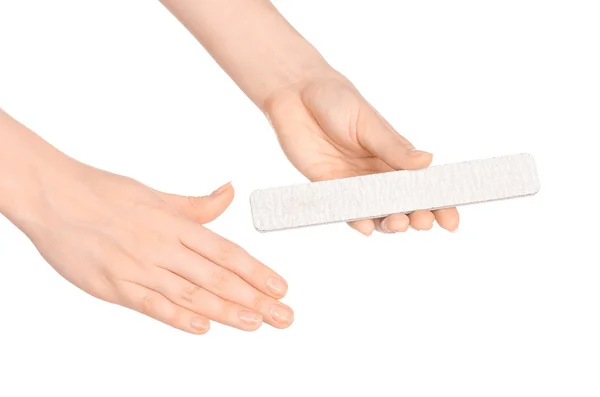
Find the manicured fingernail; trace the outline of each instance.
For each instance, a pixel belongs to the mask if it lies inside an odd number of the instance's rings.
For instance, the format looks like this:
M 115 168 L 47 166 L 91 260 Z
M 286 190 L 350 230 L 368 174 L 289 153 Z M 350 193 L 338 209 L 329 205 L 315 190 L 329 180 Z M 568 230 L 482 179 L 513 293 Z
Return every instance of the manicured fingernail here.
M 267 287 L 271 293 L 272 293 L 277 296 L 283 297 L 286 294 L 288 287 L 287 283 L 283 280 L 278 277 L 270 277 L 267 281 Z
M 412 157 L 418 157 L 426 155 L 432 155 L 431 153 L 424 151 L 413 149 L 408 152 L 408 155 Z
M 228 190 L 231 186 L 231 182 L 228 182 L 211 193 L 211 196 L 216 196 Z
M 255 327 L 259 325 L 262 321 L 262 317 L 260 314 L 253 312 L 245 310 L 239 310 L 238 315 L 239 319 L 244 323 L 253 327 Z
M 283 324 L 291 324 L 294 317 L 293 312 L 289 309 L 280 305 L 275 305 L 271 307 L 270 313 L 272 318 L 276 323 Z
M 209 328 L 209 323 L 205 320 L 201 318 L 195 317 L 196 318 L 192 318 L 190 322 L 190 326 L 195 329 L 201 331 L 207 331 Z

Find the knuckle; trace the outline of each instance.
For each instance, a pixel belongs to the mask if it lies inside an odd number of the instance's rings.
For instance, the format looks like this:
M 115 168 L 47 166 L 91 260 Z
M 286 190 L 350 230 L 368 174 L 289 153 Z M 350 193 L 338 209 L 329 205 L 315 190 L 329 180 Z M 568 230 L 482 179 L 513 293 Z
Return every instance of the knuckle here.
M 188 196 L 187 199 L 189 203 L 192 208 L 201 208 L 203 205 L 205 199 L 203 198 L 205 197 Z
M 238 255 L 241 249 L 240 247 L 232 243 L 224 243 L 219 245 L 218 250 L 218 255 L 220 263 L 227 263 L 232 262 L 234 258 Z
M 148 293 L 143 297 L 140 304 L 141 312 L 146 315 L 151 316 L 153 316 L 155 312 L 155 297 L 152 293 Z
M 93 274 L 94 277 L 85 280 L 78 286 L 91 295 L 97 298 L 110 303 L 117 303 L 117 285 L 112 280 L 107 273 L 102 271 Z
M 89 293 L 97 298 L 105 301 L 109 303 L 116 304 L 118 301 L 118 297 L 114 290 L 113 286 L 106 282 L 99 285 Z
M 266 281 L 272 273 L 265 265 L 257 261 L 250 261 L 249 265 L 245 267 L 247 276 L 250 280 L 255 280 L 266 284 Z
M 219 266 L 218 266 L 212 271 L 211 278 L 211 285 L 220 291 L 226 287 L 230 280 L 229 272 L 225 269 Z
M 264 299 L 263 298 L 260 294 L 254 294 L 251 301 L 251 308 L 257 311 L 261 311 L 260 310 L 263 306 Z
M 195 297 L 200 289 L 200 287 L 194 284 L 190 283 L 188 283 L 183 289 L 181 295 L 182 295 L 182 299 L 186 302 L 193 303 Z
M 165 317 L 165 322 L 173 326 L 177 327 L 180 323 L 181 318 L 181 314 L 180 311 L 171 307 L 167 309 L 166 308 Z

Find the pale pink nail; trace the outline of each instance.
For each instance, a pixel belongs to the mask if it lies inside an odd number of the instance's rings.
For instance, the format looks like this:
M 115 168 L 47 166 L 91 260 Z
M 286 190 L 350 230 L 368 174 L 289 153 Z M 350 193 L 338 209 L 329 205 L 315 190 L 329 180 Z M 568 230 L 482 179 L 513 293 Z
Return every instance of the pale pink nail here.
M 228 182 L 211 193 L 211 196 L 216 196 L 228 190 L 231 186 L 231 182 Z
M 394 232 L 392 231 L 388 228 L 388 218 L 384 218 L 381 222 L 380 225 L 380 229 L 381 227 L 382 232 L 386 233 L 390 233 Z
M 287 283 L 285 281 L 278 277 L 270 277 L 267 281 L 267 287 L 271 293 L 277 296 L 282 297 L 286 294 L 288 287 Z
M 408 152 L 408 155 L 412 157 L 418 157 L 426 155 L 432 155 L 431 153 L 424 151 L 413 149 Z
M 282 324 L 291 324 L 294 317 L 293 312 L 289 309 L 280 305 L 273 305 L 270 311 L 271 316 L 273 320 L 277 323 Z
M 238 315 L 239 319 L 244 323 L 253 327 L 255 327 L 259 325 L 262 321 L 262 316 L 259 314 L 251 311 L 245 310 L 239 310 Z
M 207 331 L 209 328 L 209 326 L 205 320 L 201 318 L 195 317 L 191 319 L 190 324 L 191 327 L 200 331 Z

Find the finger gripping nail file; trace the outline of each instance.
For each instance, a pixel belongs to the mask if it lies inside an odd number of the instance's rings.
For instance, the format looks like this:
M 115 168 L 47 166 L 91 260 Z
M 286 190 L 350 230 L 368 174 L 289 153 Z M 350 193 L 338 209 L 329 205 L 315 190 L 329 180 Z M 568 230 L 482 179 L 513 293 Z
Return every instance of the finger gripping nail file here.
M 259 231 L 264 232 L 364 219 L 378 218 L 397 213 L 408 213 L 418 210 L 431 210 L 537 194 L 540 186 L 534 159 L 527 153 L 500 157 L 434 166 L 419 170 L 406 170 L 264 189 L 255 191 L 251 194 L 250 201 L 254 226 Z

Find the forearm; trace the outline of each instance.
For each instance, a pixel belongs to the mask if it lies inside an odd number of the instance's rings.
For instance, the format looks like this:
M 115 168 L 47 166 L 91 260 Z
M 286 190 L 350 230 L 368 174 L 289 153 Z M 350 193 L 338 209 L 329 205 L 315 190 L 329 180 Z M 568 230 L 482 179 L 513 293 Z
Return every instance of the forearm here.
M 264 104 L 272 93 L 301 79 L 315 70 L 322 68 L 327 65 L 316 49 L 301 36 L 283 17 L 269 1 L 265 0 L 160 0 L 183 24 L 206 49 L 226 72 L 259 108 L 264 109 Z

